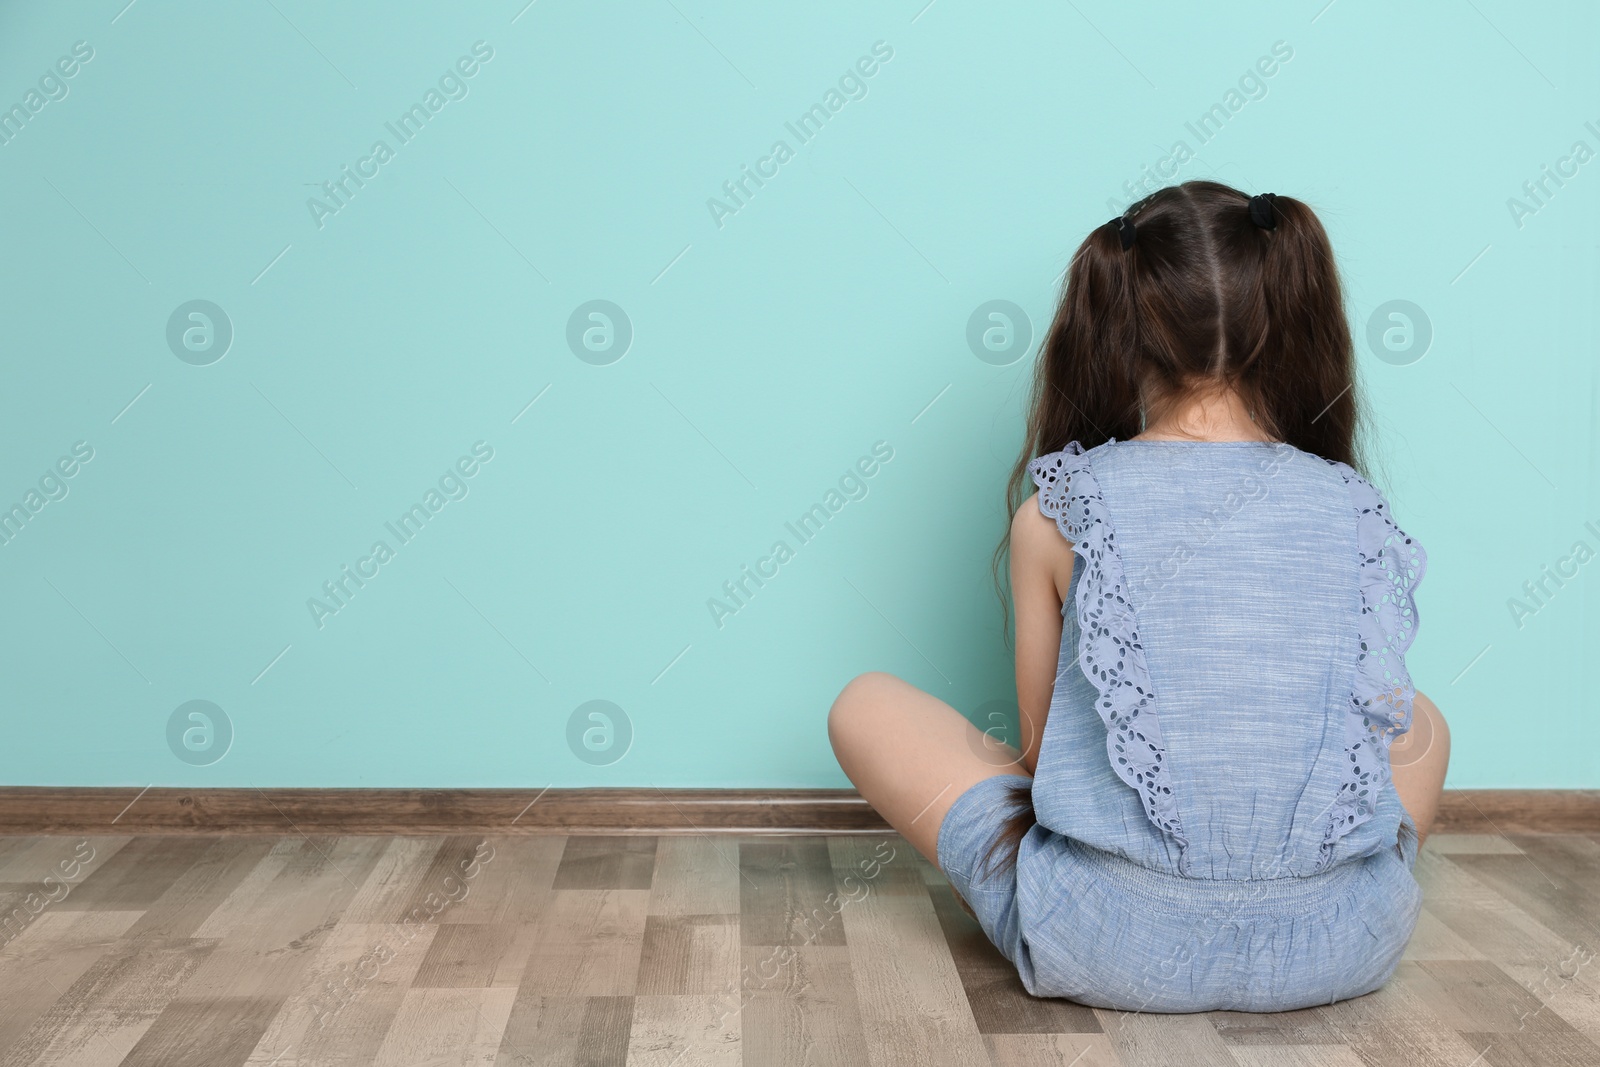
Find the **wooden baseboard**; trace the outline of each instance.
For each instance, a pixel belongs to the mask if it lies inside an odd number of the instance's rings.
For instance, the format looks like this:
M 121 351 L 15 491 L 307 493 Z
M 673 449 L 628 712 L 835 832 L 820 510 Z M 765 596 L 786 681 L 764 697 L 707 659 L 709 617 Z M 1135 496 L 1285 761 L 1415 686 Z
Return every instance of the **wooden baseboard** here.
M 1449 789 L 1444 792 L 1439 813 L 1433 828 L 1433 833 L 1600 833 L 1600 790 L 1524 789 Z
M 0 834 L 249 833 L 387 834 L 392 833 L 573 833 L 596 834 L 745 833 L 833 834 L 886 832 L 885 822 L 853 790 L 557 789 L 215 789 L 48 787 L 0 787 Z M 1600 790 L 1446 790 L 1434 833 L 1600 833 Z
M 147 789 L 67 787 L 0 787 L 0 834 L 225 832 L 278 834 L 501 833 L 667 834 L 674 833 L 883 833 L 888 826 L 854 790 L 728 790 L 625 788 L 603 789 Z

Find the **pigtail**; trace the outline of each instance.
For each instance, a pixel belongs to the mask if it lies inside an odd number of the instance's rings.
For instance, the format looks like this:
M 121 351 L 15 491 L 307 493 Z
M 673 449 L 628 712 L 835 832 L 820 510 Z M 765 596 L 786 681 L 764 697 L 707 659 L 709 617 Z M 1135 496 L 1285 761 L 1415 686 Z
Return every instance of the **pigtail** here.
M 1256 231 L 1264 246 L 1258 298 L 1263 322 L 1258 353 L 1241 363 L 1241 378 L 1260 410 L 1270 414 L 1274 435 L 1302 450 L 1360 469 L 1358 443 L 1361 415 L 1355 385 L 1353 344 L 1344 310 L 1342 289 L 1330 242 L 1317 216 L 1301 201 L 1279 195 L 1270 199 L 1276 226 Z
M 1001 576 L 1009 551 L 1010 519 L 1032 492 L 1027 467 L 1033 458 L 1060 450 L 1075 439 L 1087 450 L 1112 438 L 1127 439 L 1141 430 L 1139 392 L 1135 371 L 1140 343 L 1138 303 L 1133 264 L 1139 253 L 1138 243 L 1124 251 L 1115 220 L 1092 230 L 1073 257 L 1063 281 L 1061 299 L 1034 365 L 1022 451 L 1009 473 L 1005 488 L 1004 534 L 992 557 L 992 575 L 1001 606 L 1004 640 L 1012 648 L 1008 574 Z
M 974 875 L 976 881 L 1002 874 L 1014 868 L 1021 842 L 1037 821 L 1032 800 L 1033 779 L 1022 782 L 1008 784 L 1003 803 L 1007 810 L 997 834 L 980 858 Z

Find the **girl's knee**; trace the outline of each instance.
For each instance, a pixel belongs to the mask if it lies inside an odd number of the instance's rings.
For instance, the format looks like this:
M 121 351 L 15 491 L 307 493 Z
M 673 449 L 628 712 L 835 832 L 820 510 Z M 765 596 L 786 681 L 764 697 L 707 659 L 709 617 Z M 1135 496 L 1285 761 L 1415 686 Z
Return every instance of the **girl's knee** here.
M 890 704 L 896 688 L 905 684 L 894 676 L 885 672 L 873 671 L 856 676 L 843 689 L 833 703 L 828 716 L 828 731 L 831 743 L 837 753 L 842 747 L 865 743 L 884 718 L 883 712 Z
M 1413 719 L 1418 711 L 1426 715 L 1429 721 L 1430 735 L 1433 747 L 1447 757 L 1450 744 L 1450 733 L 1447 721 L 1436 704 L 1422 692 L 1418 691 L 1413 702 Z

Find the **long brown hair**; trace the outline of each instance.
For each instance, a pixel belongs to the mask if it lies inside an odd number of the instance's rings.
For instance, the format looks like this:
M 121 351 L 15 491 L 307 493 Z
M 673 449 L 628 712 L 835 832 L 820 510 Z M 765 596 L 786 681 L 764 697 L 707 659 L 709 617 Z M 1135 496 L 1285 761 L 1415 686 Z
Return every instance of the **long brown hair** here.
M 1036 361 L 1023 446 L 1006 484 L 1006 517 L 1015 513 L 1032 489 L 1026 469 L 1031 460 L 1079 441 L 1085 449 L 1140 434 L 1151 412 L 1198 391 L 1223 387 L 1235 389 L 1265 434 L 1307 452 L 1361 468 L 1357 439 L 1362 417 L 1355 386 L 1352 342 L 1332 249 L 1323 226 L 1306 203 L 1279 194 L 1257 202 L 1274 224 L 1268 228 L 1252 220 L 1250 195 L 1214 181 L 1192 181 L 1159 190 L 1129 207 L 1121 218 L 1133 225 L 1133 243 L 1124 250 L 1118 219 L 1093 229 L 1072 257 L 1054 318 Z M 1015 809 L 997 843 L 1005 869 L 1033 818 L 1027 786 L 1019 786 L 1011 798 Z M 1011 613 L 1001 570 L 1009 551 L 1009 521 L 992 563 L 1009 646 Z

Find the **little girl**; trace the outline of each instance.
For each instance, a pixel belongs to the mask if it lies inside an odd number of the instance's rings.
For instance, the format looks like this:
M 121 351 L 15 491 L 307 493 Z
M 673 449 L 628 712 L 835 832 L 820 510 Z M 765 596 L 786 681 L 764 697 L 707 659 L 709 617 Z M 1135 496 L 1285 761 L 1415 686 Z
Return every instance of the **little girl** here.
M 856 677 L 833 704 L 828 731 L 840 764 L 864 797 L 942 872 L 1031 992 L 1104 1008 L 1166 1012 L 1291 1010 L 1371 992 L 1391 977 L 1419 916 L 1421 893 L 1411 871 L 1442 792 L 1450 739 L 1436 707 L 1414 689 L 1403 659 L 1419 623 L 1413 595 L 1426 567 L 1423 549 L 1397 526 L 1383 497 L 1359 472 L 1354 357 L 1331 247 L 1315 214 L 1298 200 L 1195 181 L 1158 191 L 1090 234 L 1074 256 L 1055 318 L 1037 361 L 1024 450 L 1008 485 L 1010 566 L 1022 750 L 998 745 L 947 704 L 885 673 Z M 1026 474 L 1039 491 L 1021 501 Z

